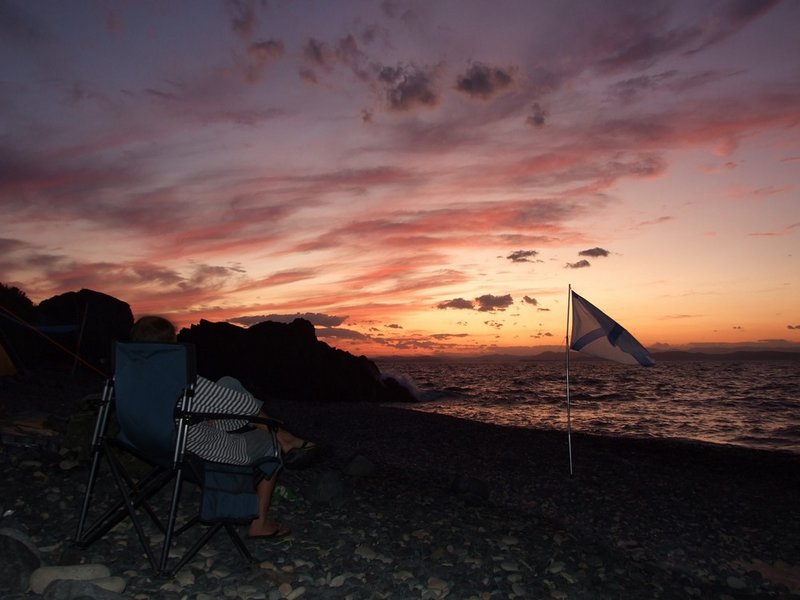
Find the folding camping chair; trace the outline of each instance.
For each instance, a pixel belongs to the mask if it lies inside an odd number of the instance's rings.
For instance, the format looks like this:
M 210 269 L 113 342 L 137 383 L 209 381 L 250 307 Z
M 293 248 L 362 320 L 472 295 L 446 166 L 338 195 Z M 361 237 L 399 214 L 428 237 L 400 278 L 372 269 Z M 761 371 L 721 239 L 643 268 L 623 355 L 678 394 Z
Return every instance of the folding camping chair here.
M 259 473 L 270 476 L 282 467 L 282 460 L 275 436 L 277 421 L 251 416 L 192 412 L 195 372 L 193 346 L 178 344 L 137 342 L 116 344 L 114 377 L 106 382 L 92 439 L 92 463 L 75 538 L 78 547 L 88 547 L 129 516 L 153 569 L 160 575 L 173 574 L 182 568 L 220 529 L 224 529 L 243 558 L 251 562 L 255 561 L 235 529 L 234 523 L 249 521 L 259 512 L 253 484 Z M 187 428 L 200 419 L 241 419 L 268 424 L 273 437 L 275 455 L 248 466 L 230 465 L 205 461 L 186 451 Z M 108 464 L 119 498 L 88 526 L 87 521 L 103 457 Z M 202 493 L 199 512 L 180 527 L 175 528 L 183 481 L 199 484 Z M 209 526 L 172 568 L 166 568 L 174 538 L 199 523 Z M 166 525 L 154 507 L 154 496 L 174 480 Z M 146 531 L 142 511 L 147 514 L 155 527 L 164 537 L 158 560 Z M 135 477 L 122 458 L 131 454 L 150 467 L 144 476 Z M 108 433 L 111 419 L 117 420 L 118 432 L 115 436 Z M 224 483 L 222 490 L 216 485 Z

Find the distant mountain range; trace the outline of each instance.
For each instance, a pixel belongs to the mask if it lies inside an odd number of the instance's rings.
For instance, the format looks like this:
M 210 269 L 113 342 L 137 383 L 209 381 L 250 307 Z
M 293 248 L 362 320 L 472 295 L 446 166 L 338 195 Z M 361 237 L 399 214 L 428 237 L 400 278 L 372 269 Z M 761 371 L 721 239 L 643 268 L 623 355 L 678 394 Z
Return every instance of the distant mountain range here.
M 650 353 L 656 362 L 736 361 L 767 360 L 783 360 L 800 361 L 800 350 L 746 350 L 714 349 L 710 348 L 703 352 L 691 351 L 667 351 Z M 506 354 L 492 354 L 465 356 L 391 356 L 374 358 L 378 361 L 387 360 L 395 362 L 497 362 L 528 362 L 551 361 L 564 361 L 565 357 L 563 351 L 546 351 L 530 355 Z M 603 360 L 573 351 L 570 356 L 570 361 L 598 361 Z
M 741 350 L 737 351 L 704 352 L 688 351 L 673 351 L 655 352 L 649 353 L 656 362 L 673 362 L 677 361 L 686 362 L 709 361 L 738 361 L 761 360 L 800 360 L 800 351 L 752 350 Z M 533 356 L 529 360 L 537 361 L 548 360 L 564 360 L 564 352 L 545 352 Z M 570 360 L 601 360 L 574 351 L 570 356 Z

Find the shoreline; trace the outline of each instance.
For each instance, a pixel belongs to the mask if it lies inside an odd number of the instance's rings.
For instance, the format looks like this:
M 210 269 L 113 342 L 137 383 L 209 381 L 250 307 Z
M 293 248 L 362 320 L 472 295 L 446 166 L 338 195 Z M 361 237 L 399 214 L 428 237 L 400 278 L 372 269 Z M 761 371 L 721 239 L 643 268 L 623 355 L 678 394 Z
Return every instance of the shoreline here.
M 792 598 L 800 594 L 800 518 L 800 456 L 789 453 L 661 439 L 614 438 L 573 432 L 574 476 L 569 475 L 565 432 L 499 426 L 399 407 L 356 403 L 306 404 L 269 400 L 266 408 L 297 434 L 323 444 L 322 460 L 307 470 L 283 472 L 281 482 L 297 499 L 276 501 L 276 518 L 292 527 L 293 535 L 278 547 L 260 545 L 274 568 L 240 566 L 224 540 L 212 542 L 214 568 L 191 568 L 195 583 L 166 598 L 229 590 L 259 580 L 260 598 L 280 599 L 279 586 L 285 584 L 311 598 L 445 597 L 662 598 Z M 78 553 L 67 544 L 74 525 L 80 487 L 86 482 L 86 462 L 65 471 L 58 465 L 62 457 L 44 450 L 3 448 L 0 463 L 7 484 L 0 497 L 4 509 L 15 506 L 16 514 L 0 521 L 0 527 L 17 526 L 31 535 L 50 564 L 70 560 L 106 562 L 116 574 L 128 573 L 127 598 L 143 593 L 162 594 L 164 582 L 151 578 L 127 529 Z M 61 390 L 64 410 L 78 405 L 85 388 L 46 385 L 44 391 Z M 320 484 L 334 474 L 341 483 L 342 494 L 327 502 L 317 498 Z M 375 467 L 371 475 L 360 477 L 346 475 L 354 457 L 362 457 Z M 53 422 L 63 423 L 67 414 L 53 414 Z M 34 400 L 17 409 L 37 406 Z
M 663 437 L 651 435 L 640 435 L 621 433 L 598 433 L 577 429 L 573 420 L 572 436 L 586 436 L 592 438 L 596 438 L 625 441 L 664 442 L 669 444 L 709 446 L 725 449 L 784 454 L 800 457 L 800 445 L 796 450 L 788 447 L 766 446 L 732 442 L 724 442 L 711 439 L 705 439 L 686 437 Z M 564 438 L 564 444 L 567 448 L 567 430 L 565 425 L 563 428 L 531 426 L 485 422 L 487 424 L 514 429 L 529 430 L 544 433 L 561 434 Z M 453 418 L 470 421 L 474 419 L 443 413 L 438 413 L 434 410 L 415 408 L 416 403 L 412 403 L 406 406 L 402 404 L 381 404 L 388 408 L 397 408 L 419 412 L 449 416 Z

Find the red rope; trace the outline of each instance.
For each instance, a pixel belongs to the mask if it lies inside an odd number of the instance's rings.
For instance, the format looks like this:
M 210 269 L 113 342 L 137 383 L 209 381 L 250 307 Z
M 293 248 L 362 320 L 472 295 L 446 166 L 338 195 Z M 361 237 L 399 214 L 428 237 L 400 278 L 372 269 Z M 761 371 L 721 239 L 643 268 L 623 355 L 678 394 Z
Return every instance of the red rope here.
M 108 379 L 109 375 L 85 360 L 77 354 L 64 346 L 20 317 L 4 306 L 0 305 L 0 310 L 1 310 L 26 327 L 30 329 L 61 350 L 106 379 Z

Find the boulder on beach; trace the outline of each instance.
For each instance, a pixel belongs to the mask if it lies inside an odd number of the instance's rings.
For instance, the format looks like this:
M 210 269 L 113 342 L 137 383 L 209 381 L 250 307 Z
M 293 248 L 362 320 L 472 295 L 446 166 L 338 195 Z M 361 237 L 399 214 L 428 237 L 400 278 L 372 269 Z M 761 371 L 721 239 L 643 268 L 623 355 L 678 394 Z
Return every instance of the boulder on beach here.
M 133 316 L 130 305 L 109 295 L 88 289 L 82 289 L 78 292 L 69 292 L 52 297 L 39 303 L 38 309 L 42 323 L 50 325 L 76 325 L 75 343 L 81 356 L 96 364 L 107 364 L 114 340 L 124 340 L 128 338 L 133 322 Z
M 375 363 L 363 356 L 355 356 L 317 340 L 313 324 L 299 317 L 290 323 L 265 321 L 245 329 L 228 323 L 215 323 L 204 320 L 180 331 L 179 341 L 193 344 L 196 349 L 198 373 L 214 381 L 225 375 L 235 377 L 258 396 L 270 396 L 307 401 L 342 401 L 407 402 L 415 400 L 409 390 L 390 378 L 385 378 Z

